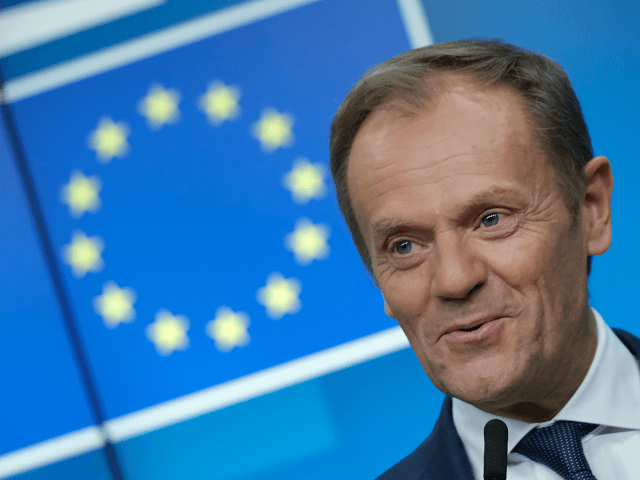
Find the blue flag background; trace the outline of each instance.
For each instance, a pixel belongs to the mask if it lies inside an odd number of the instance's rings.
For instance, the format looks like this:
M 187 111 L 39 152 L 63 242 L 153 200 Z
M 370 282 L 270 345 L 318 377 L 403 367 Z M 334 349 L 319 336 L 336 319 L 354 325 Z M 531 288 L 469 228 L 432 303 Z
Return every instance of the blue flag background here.
M 27 99 L 13 106 L 22 136 L 39 140 L 24 143 L 60 263 L 109 419 L 247 374 L 393 326 L 372 286 L 366 281 L 333 197 L 327 153 L 329 123 L 345 91 L 345 79 L 354 79 L 379 60 L 409 48 L 396 6 L 388 1 L 383 30 L 376 24 L 380 14 L 354 1 L 339 7 L 326 0 Z M 301 217 L 329 227 L 329 257 L 301 267 L 284 243 Z M 255 296 L 273 272 L 301 281 L 300 312 L 271 320 Z M 135 321 L 109 330 L 91 304 L 108 280 L 137 292 Z M 247 314 L 250 320 L 248 346 L 221 353 L 204 329 L 222 305 Z M 162 357 L 144 332 L 160 309 L 188 317 L 189 348 Z M 300 156 L 324 168 L 327 196 L 299 205 L 282 183 Z M 75 169 L 101 180 L 101 209 L 75 219 L 59 196 Z M 62 257 L 76 230 L 103 239 L 103 269 L 77 279 Z M 212 126 L 198 104 L 211 83 L 218 81 L 241 90 L 239 118 Z M 104 164 L 86 143 L 104 116 L 128 126 L 128 154 Z M 153 130 L 137 107 L 155 84 L 179 92 L 179 121 Z M 267 154 L 251 131 L 267 108 L 293 116 L 293 143 Z M 338 36 L 358 50 L 367 50 L 358 64 L 331 39 Z M 379 35 L 376 44 L 364 34 L 375 25 Z M 340 8 L 342 22 L 328 21 L 335 9 Z M 372 302 L 349 302 L 364 295 Z M 348 20 L 358 17 L 357 27 Z

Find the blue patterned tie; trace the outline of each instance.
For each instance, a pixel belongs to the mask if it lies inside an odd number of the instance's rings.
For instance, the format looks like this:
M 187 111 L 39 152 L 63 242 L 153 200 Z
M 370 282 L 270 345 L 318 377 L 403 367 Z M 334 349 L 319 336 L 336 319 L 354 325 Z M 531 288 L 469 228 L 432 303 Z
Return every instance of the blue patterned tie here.
M 567 421 L 559 421 L 552 425 L 531 431 L 520 441 L 513 451 L 526 456 L 536 462 L 544 464 L 556 472 L 566 480 L 596 480 L 587 462 L 582 446 L 581 438 L 598 426 L 593 424 Z

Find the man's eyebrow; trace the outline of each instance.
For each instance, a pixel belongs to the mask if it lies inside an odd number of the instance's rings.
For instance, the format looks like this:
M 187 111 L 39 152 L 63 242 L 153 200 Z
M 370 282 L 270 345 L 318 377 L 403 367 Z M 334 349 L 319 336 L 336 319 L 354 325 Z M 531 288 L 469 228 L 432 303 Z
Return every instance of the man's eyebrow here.
M 498 186 L 493 186 L 487 190 L 479 193 L 470 198 L 464 206 L 460 210 L 458 218 L 463 219 L 474 213 L 479 209 L 485 207 L 506 197 L 515 197 L 521 199 L 523 198 L 522 192 L 518 189 L 512 187 Z M 375 239 L 385 238 L 389 235 L 408 231 L 425 230 L 424 225 L 411 222 L 407 222 L 399 219 L 386 218 L 382 218 L 375 221 L 372 225 L 372 233 Z

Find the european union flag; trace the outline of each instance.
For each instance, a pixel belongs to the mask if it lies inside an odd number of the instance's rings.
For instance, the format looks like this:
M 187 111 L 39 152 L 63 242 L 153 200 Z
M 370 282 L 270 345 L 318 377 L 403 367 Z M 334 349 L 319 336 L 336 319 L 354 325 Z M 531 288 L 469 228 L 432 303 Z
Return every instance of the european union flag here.
M 390 2 L 321 0 L 214 35 L 192 35 L 186 26 L 163 35 L 164 47 L 150 47 L 142 39 L 111 50 L 108 58 L 114 65 L 61 86 L 14 102 L 12 108 L 66 290 L 106 419 L 112 420 L 289 362 L 395 326 L 384 314 L 381 296 L 366 280 L 363 267 L 336 204 L 328 163 L 328 130 L 334 112 L 359 75 L 369 67 L 410 48 L 396 3 Z

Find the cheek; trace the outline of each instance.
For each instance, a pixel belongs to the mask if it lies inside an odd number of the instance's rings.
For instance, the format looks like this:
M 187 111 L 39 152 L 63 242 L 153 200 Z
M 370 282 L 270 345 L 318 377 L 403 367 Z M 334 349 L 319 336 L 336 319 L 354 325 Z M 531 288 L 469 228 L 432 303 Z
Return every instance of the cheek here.
M 545 275 L 545 271 L 553 260 L 554 255 L 553 246 L 550 242 L 541 241 L 540 237 L 532 238 L 523 235 L 517 238 L 507 241 L 502 245 L 498 246 L 493 245 L 484 250 L 483 260 L 489 269 L 493 271 L 509 285 L 515 288 L 536 282 L 538 278 Z
M 383 293 L 386 301 L 397 319 L 402 322 L 411 322 L 415 319 L 423 314 L 426 309 L 428 301 L 429 281 L 422 272 L 423 268 L 417 268 L 410 271 L 395 271 L 387 275 L 381 275 L 380 279 Z

